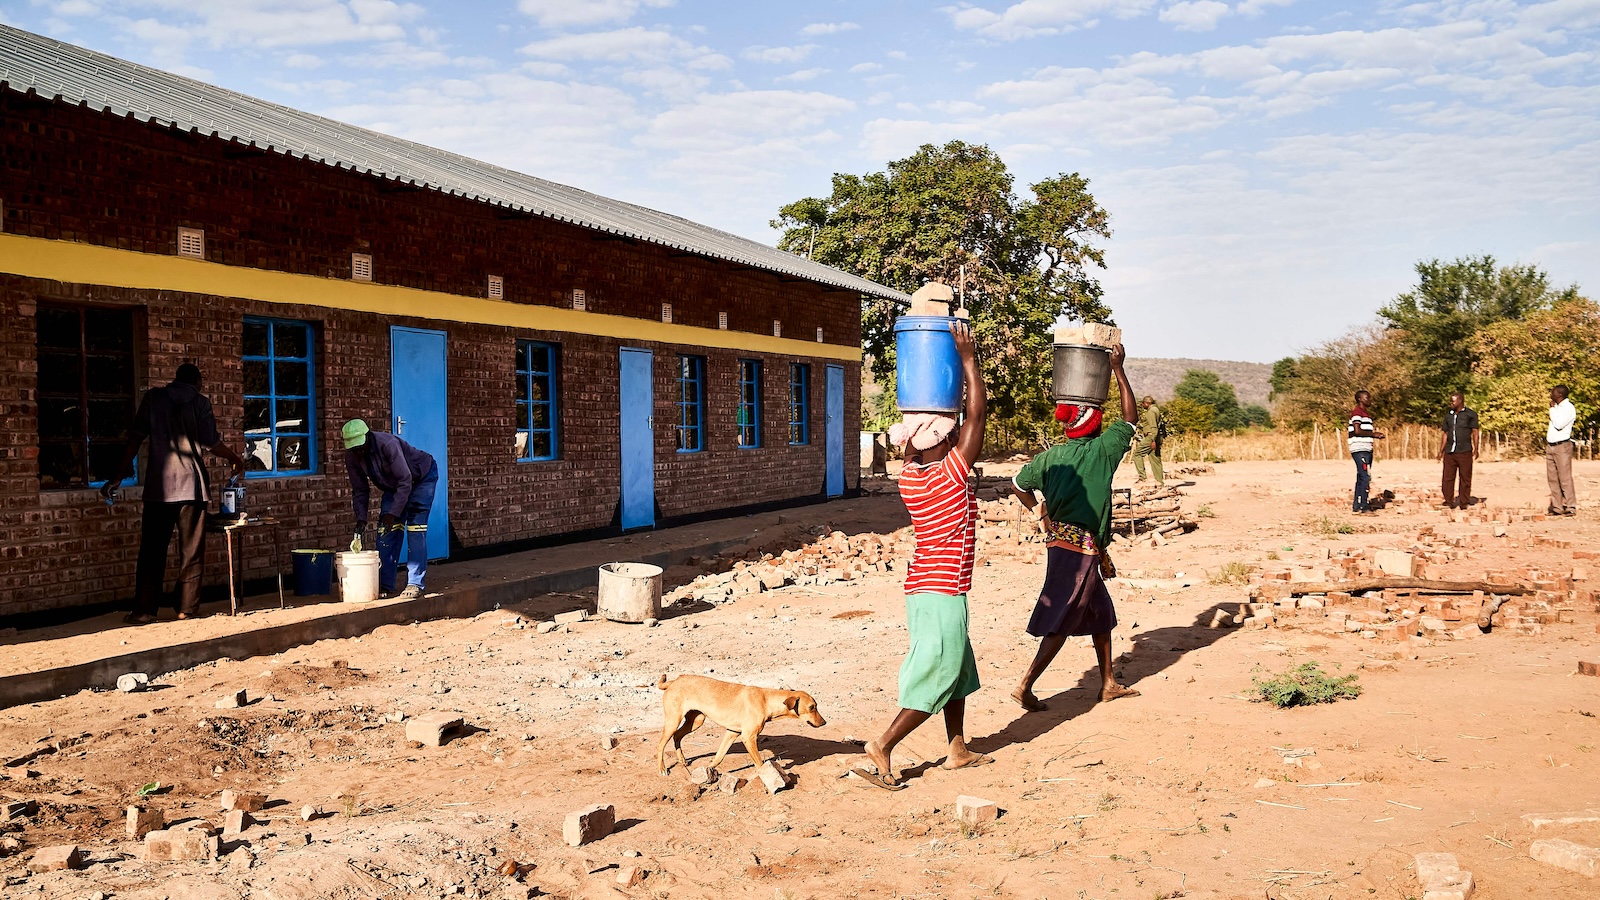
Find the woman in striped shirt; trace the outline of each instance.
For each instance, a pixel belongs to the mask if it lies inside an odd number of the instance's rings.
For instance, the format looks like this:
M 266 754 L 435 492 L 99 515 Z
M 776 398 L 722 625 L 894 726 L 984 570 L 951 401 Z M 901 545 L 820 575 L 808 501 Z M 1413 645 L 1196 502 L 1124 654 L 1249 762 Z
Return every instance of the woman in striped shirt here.
M 899 673 L 899 711 L 881 737 L 866 744 L 865 753 L 877 771 L 856 768 L 855 773 L 873 785 L 893 791 L 903 788 L 892 768 L 891 751 L 903 738 L 937 712 L 942 710 L 950 749 L 942 766 L 952 769 L 990 762 L 992 758 L 967 750 L 964 734 L 964 698 L 979 688 L 975 658 L 968 636 L 967 593 L 970 589 L 975 556 L 977 501 L 971 466 L 981 453 L 986 416 L 986 390 L 977 364 L 970 324 L 960 320 L 950 325 L 963 366 L 967 388 L 964 420 L 957 430 L 955 420 L 943 415 L 912 414 L 891 430 L 891 438 L 909 453 L 899 481 L 900 491 L 912 519 L 917 542 L 905 586 L 910 649 Z

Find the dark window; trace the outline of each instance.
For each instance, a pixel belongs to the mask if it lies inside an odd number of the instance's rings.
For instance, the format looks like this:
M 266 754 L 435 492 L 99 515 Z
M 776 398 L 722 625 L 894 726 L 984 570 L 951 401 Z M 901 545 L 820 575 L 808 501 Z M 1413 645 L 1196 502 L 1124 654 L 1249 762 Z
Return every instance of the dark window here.
M 308 322 L 246 317 L 243 327 L 243 360 L 245 456 L 249 473 L 255 477 L 306 474 L 316 471 L 314 380 L 313 356 L 315 331 Z
M 678 418 L 676 429 L 676 452 L 697 452 L 704 449 L 705 389 L 705 361 L 703 357 L 693 356 L 680 356 L 677 380 L 679 385 Z
M 743 448 L 759 448 L 761 444 L 761 416 L 762 364 L 760 360 L 740 359 L 739 364 L 739 396 L 737 420 L 738 430 L 738 447 Z
M 78 307 L 40 304 L 37 309 L 39 468 L 41 487 L 52 488 L 96 486 L 112 475 L 121 458 L 136 405 L 134 363 L 134 310 L 125 308 Z
M 794 445 L 809 444 L 809 382 L 810 368 L 809 364 L 792 363 L 790 367 L 789 402 L 789 444 Z
M 517 428 L 515 442 L 517 458 L 523 461 L 550 460 L 558 457 L 559 412 L 557 394 L 558 347 L 548 343 L 522 340 L 517 343 L 516 368 L 516 404 Z

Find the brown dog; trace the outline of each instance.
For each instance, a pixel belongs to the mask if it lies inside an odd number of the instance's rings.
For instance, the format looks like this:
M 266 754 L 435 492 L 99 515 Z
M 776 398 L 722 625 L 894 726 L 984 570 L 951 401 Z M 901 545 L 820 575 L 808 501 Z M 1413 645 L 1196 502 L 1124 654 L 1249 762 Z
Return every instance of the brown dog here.
M 670 681 L 662 673 L 657 686 L 663 690 L 664 723 L 658 751 L 660 774 L 667 775 L 670 767 L 665 757 L 669 741 L 686 769 L 689 764 L 681 748 L 682 739 L 700 727 L 708 718 L 726 730 L 721 746 L 709 767 L 714 768 L 721 763 L 736 739 L 741 739 L 757 769 L 763 764 L 757 749 L 757 739 L 766 723 L 777 718 L 799 718 L 815 728 L 826 724 L 811 695 L 805 692 L 768 689 L 725 682 L 699 675 L 681 675 Z

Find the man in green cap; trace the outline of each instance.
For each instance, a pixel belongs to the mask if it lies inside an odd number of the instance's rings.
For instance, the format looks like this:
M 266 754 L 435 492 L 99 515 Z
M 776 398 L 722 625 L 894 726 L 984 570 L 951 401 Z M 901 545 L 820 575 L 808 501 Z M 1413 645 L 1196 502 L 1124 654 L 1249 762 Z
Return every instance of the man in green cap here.
M 372 431 L 362 419 L 351 419 L 342 428 L 346 465 L 351 483 L 356 525 L 352 549 L 358 549 L 367 523 L 369 507 L 369 482 L 382 492 L 377 548 L 380 555 L 379 586 L 384 597 L 395 596 L 397 568 L 402 544 L 406 547 L 408 583 L 399 599 L 415 599 L 422 596 L 428 560 L 427 545 L 427 523 L 438 479 L 437 463 L 431 455 L 392 434 Z
M 1142 400 L 1137 423 L 1137 438 L 1134 451 L 1134 464 L 1136 472 L 1136 481 L 1145 481 L 1145 461 L 1148 456 L 1152 473 L 1158 489 L 1164 486 L 1163 463 L 1160 454 L 1166 428 L 1164 418 L 1153 397 L 1147 395 Z

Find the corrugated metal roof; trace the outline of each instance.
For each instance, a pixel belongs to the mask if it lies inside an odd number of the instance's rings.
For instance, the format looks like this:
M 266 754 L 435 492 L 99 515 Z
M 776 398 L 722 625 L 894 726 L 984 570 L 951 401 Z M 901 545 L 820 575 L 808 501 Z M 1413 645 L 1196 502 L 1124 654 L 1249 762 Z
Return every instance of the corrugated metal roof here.
M 823 264 L 667 213 L 615 200 L 469 158 L 285 107 L 0 24 L 0 83 L 11 89 L 230 140 L 285 154 L 418 185 L 552 219 L 868 295 L 908 301 L 905 294 Z

